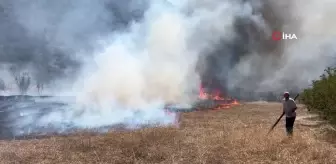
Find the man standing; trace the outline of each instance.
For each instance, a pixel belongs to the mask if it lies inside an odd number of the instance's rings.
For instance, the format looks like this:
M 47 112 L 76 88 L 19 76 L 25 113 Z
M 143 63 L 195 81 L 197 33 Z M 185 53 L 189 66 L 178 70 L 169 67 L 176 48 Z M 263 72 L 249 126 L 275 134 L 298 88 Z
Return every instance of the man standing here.
M 297 107 L 295 101 L 291 98 L 290 97 L 289 92 L 285 92 L 284 94 L 283 105 L 283 114 L 285 114 L 286 118 L 286 131 L 288 136 L 291 137 L 293 133 L 293 128 L 296 117 L 296 111 Z

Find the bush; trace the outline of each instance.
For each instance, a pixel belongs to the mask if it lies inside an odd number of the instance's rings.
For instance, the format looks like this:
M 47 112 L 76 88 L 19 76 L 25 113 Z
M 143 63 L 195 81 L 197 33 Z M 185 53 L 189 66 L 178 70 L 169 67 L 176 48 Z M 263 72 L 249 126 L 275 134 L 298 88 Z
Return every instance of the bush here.
M 336 124 L 336 68 L 332 68 L 328 67 L 324 72 L 324 74 L 322 74 L 318 80 L 314 80 L 311 87 L 304 90 L 302 94 L 301 93 L 300 102 L 301 102 L 306 105 L 309 111 L 319 114 L 322 118 L 328 120 L 331 124 Z

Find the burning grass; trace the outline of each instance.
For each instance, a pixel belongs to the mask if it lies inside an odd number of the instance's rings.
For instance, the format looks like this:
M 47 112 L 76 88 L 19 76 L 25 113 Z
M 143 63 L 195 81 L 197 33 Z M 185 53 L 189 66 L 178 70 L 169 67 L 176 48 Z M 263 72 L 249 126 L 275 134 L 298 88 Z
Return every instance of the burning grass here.
M 300 125 L 300 120 L 295 124 L 295 137 L 291 140 L 286 139 L 284 134 L 283 121 L 278 125 L 270 136 L 266 137 L 267 132 L 278 116 L 281 112 L 279 104 L 265 103 L 261 104 L 243 104 L 233 107 L 229 110 L 213 110 L 183 113 L 180 128 L 169 127 L 165 128 L 150 128 L 129 132 L 122 131 L 99 135 L 79 133 L 75 135 L 63 137 L 53 137 L 37 140 L 5 141 L 0 141 L 0 163 L 65 163 L 69 164 L 82 163 L 104 163 L 108 164 L 115 163 L 189 163 L 289 163 L 336 163 L 336 152 L 332 144 L 316 139 L 315 135 L 315 130 L 310 127 Z M 305 114 L 302 108 L 298 114 L 299 115 Z
M 228 109 L 236 105 L 239 105 L 239 103 L 236 99 L 226 96 L 223 95 L 221 91 L 217 89 L 213 91 L 210 93 L 206 92 L 204 87 L 201 84 L 199 92 L 199 99 L 202 100 L 209 100 L 214 102 L 214 106 L 213 106 L 210 108 L 214 110 L 223 109 Z

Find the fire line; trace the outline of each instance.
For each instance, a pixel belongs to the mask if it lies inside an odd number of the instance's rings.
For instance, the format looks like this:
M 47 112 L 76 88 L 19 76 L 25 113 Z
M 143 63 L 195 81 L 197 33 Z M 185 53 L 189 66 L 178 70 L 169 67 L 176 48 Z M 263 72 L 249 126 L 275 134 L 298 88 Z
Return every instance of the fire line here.
M 239 102 L 235 99 L 228 97 L 224 97 L 220 96 L 222 95 L 220 91 L 217 89 L 211 93 L 209 93 L 205 92 L 205 88 L 201 85 L 200 86 L 199 98 L 203 100 L 212 100 L 216 102 L 216 106 L 212 108 L 212 110 L 223 109 L 227 109 L 232 107 L 236 105 L 239 105 Z

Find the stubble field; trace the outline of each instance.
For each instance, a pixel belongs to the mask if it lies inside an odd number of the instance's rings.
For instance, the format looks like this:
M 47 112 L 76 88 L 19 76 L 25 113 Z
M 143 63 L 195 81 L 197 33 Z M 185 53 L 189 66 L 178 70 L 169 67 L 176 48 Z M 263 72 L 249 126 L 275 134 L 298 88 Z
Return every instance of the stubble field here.
M 259 103 L 246 103 L 227 109 L 186 113 L 182 114 L 180 127 L 151 128 L 134 131 L 121 131 L 98 135 L 86 133 L 79 133 L 75 135 L 63 137 L 52 136 L 44 139 L 17 140 L 7 141 L 0 141 L 0 163 L 7 164 L 13 163 L 24 164 L 52 163 L 77 164 L 110 164 L 114 163 L 119 164 L 136 163 L 140 164 L 163 163 L 171 164 L 174 163 L 196 164 L 207 163 L 216 164 L 245 163 L 249 164 L 258 163 L 284 163 L 288 164 L 293 163 L 298 164 L 321 163 L 336 163 L 336 151 L 335 147 L 332 143 L 335 136 L 330 135 L 326 137 L 321 131 L 321 126 L 314 125 L 316 122 L 303 118 L 308 115 L 305 109 L 301 105 L 298 111 L 298 119 L 295 124 L 294 137 L 290 140 L 285 136 L 284 121 L 282 120 L 270 135 L 266 136 L 269 129 L 281 113 L 281 105 L 277 103 Z

